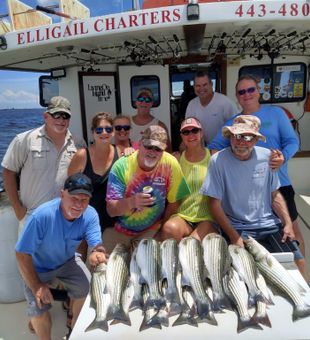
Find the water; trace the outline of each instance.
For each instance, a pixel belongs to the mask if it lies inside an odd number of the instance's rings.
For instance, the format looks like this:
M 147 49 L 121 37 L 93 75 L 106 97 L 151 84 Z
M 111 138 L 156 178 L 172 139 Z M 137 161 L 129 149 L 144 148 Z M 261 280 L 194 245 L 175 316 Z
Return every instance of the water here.
M 9 144 L 15 136 L 19 133 L 38 127 L 44 123 L 43 115 L 44 109 L 40 108 L 38 109 L 4 109 L 0 110 L 0 158 L 1 162 Z M 0 191 L 2 186 L 2 168 L 0 165 Z

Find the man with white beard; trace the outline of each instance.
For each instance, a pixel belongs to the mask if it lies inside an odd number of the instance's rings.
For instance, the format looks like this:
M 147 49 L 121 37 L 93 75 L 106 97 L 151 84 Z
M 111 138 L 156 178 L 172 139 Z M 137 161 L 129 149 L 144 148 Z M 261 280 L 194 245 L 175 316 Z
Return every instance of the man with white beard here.
M 168 218 L 177 211 L 181 199 L 190 194 L 190 192 L 179 164 L 175 157 L 164 151 L 167 146 L 167 134 L 164 128 L 157 125 L 152 125 L 145 130 L 139 143 L 139 149 L 128 157 L 123 157 L 114 163 L 109 175 L 106 200 L 108 213 L 113 217 L 117 217 L 114 229 L 105 230 L 103 234 L 104 245 L 107 251 L 111 252 L 117 243 L 123 243 L 129 247 L 135 244 L 135 241 L 147 237 L 154 237 L 157 232 Z

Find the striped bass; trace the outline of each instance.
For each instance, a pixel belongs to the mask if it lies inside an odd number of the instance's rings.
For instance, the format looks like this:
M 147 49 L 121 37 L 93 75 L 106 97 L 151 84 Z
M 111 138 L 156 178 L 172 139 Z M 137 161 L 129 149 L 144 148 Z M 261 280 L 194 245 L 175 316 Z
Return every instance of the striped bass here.
M 143 320 L 139 329 L 140 332 L 149 328 L 156 328 L 160 329 L 162 328 L 161 319 L 159 314 L 159 310 L 153 306 L 150 306 L 146 309 L 144 309 L 144 315 Z M 142 297 L 144 305 L 148 300 L 149 298 L 149 289 L 147 285 L 148 284 L 143 284 L 142 287 Z
M 160 281 L 161 260 L 159 243 L 155 240 L 150 238 L 148 239 L 142 239 L 139 243 L 137 250 L 136 259 L 141 272 L 141 283 L 147 283 L 149 290 L 149 296 L 147 300 L 144 305 L 144 310 L 146 310 L 150 307 L 158 308 L 158 311 L 161 307 L 167 305 L 161 293 L 159 285 Z
M 128 281 L 129 274 L 128 265 L 129 255 L 127 250 L 125 246 L 121 244 L 117 244 L 111 254 L 108 260 L 107 265 L 107 269 L 106 273 L 107 279 L 106 287 L 108 292 L 110 296 L 110 302 L 107 315 L 108 320 L 117 320 L 131 326 L 131 323 L 128 314 L 125 313 L 122 302 L 122 296 Z
M 257 301 L 255 315 L 254 313 L 254 318 L 255 318 L 257 322 L 271 328 L 271 323 L 267 313 L 267 305 L 265 302 Z M 264 296 L 269 296 L 268 290 L 267 287 L 264 277 L 259 272 L 259 274 L 256 281 L 258 288 L 263 292 Z M 269 301 L 271 301 L 270 297 L 269 297 Z
M 231 309 L 231 305 L 229 300 L 225 293 L 222 282 L 225 274 L 229 271 L 231 264 L 231 260 L 228 251 L 228 246 L 226 241 L 220 234 L 212 233 L 205 236 L 202 242 L 204 256 L 204 260 L 205 266 L 207 270 L 208 276 L 211 282 L 212 287 L 213 303 L 213 311 L 220 311 L 225 308 Z
M 142 303 L 143 305 L 142 296 L 142 286 L 140 282 L 141 280 L 141 272 L 136 260 L 137 248 L 135 248 L 131 256 L 130 267 L 130 284 L 133 288 L 133 297 L 130 306 L 130 311 L 134 310 L 138 308 L 142 309 Z
M 206 292 L 204 288 L 202 275 L 204 267 L 201 244 L 198 240 L 192 237 L 183 238 L 179 244 L 179 258 L 182 268 L 182 285 L 189 285 L 192 289 L 195 296 L 195 300 L 197 308 L 197 312 L 200 318 L 208 320 L 212 325 L 217 325 L 217 322 L 212 311 L 212 302 Z
M 228 248 L 230 255 L 232 259 L 232 265 L 238 273 L 240 277 L 246 284 L 248 289 L 249 295 L 249 305 L 254 306 L 258 300 L 263 302 L 266 301 L 266 298 L 257 286 L 256 281 L 259 273 L 253 257 L 245 248 L 235 245 L 231 244 Z
M 180 298 L 176 284 L 176 279 L 179 268 L 178 253 L 178 248 L 176 240 L 172 239 L 167 239 L 161 244 L 162 274 L 162 279 L 166 281 L 167 285 L 164 296 L 167 302 L 168 312 L 169 316 L 173 316 L 181 312 L 181 307 Z
M 109 295 L 104 293 L 106 285 L 106 264 L 100 263 L 96 268 L 92 275 L 91 284 L 91 306 L 95 307 L 96 311 L 96 316 L 93 322 L 86 328 L 85 332 L 98 328 L 108 332 L 107 314 L 109 303 Z
M 250 237 L 245 242 L 246 247 L 253 256 L 260 271 L 266 280 L 270 282 L 282 292 L 283 292 L 285 296 L 290 298 L 294 305 L 294 310 L 292 316 L 293 321 L 296 321 L 298 319 L 306 317 L 310 315 L 310 307 L 304 300 L 299 290 L 306 291 L 299 286 L 284 267 L 273 257 L 271 253 L 254 239 Z
M 226 293 L 232 300 L 238 312 L 238 319 L 237 332 L 239 333 L 249 328 L 263 329 L 259 324 L 258 324 L 256 320 L 250 316 L 248 309 L 248 292 L 245 283 L 241 280 L 239 275 L 232 266 L 229 272 L 223 279 L 224 287 Z
M 182 275 L 180 271 L 179 271 L 176 279 L 177 287 L 180 299 L 181 311 L 181 313 L 177 319 L 176 319 L 172 325 L 173 326 L 181 325 L 186 324 L 193 326 L 198 327 L 198 324 L 195 317 L 197 316 L 196 312 L 195 303 L 191 296 L 189 291 L 190 287 L 186 286 L 182 288 Z

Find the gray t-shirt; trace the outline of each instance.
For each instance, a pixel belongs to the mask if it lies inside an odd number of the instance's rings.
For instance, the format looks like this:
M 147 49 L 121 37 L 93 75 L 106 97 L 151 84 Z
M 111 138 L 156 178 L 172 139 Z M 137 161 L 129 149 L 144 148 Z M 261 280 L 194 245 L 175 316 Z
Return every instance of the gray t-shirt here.
M 216 135 L 219 129 L 233 116 L 237 113 L 237 108 L 235 104 L 226 96 L 220 93 L 214 92 L 214 96 L 210 102 L 207 106 L 202 106 L 198 97 L 191 100 L 188 105 L 186 111 L 186 117 L 194 117 L 198 118 L 202 125 L 204 133 L 204 139 L 206 143 L 210 143 L 211 141 Z
M 226 148 L 212 156 L 209 166 L 206 178 L 201 189 L 202 194 L 221 200 L 221 204 L 224 211 L 234 228 L 240 232 L 249 229 L 267 229 L 281 222 L 275 215 L 272 210 L 272 192 L 276 191 L 280 186 L 280 184 L 277 172 L 271 171 L 269 164 L 270 150 L 255 146 L 249 160 L 243 161 L 236 158 L 233 154 L 230 147 Z

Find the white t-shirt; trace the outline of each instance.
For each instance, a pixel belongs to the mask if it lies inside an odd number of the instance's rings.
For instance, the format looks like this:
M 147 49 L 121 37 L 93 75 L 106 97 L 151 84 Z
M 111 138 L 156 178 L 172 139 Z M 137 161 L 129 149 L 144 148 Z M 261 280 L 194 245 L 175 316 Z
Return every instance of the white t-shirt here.
M 225 123 L 227 121 L 238 112 L 236 105 L 226 96 L 220 93 L 214 92 L 214 95 L 210 102 L 206 107 L 201 105 L 199 97 L 193 98 L 189 103 L 186 110 L 186 117 L 194 117 L 198 118 L 202 125 L 204 133 L 204 139 L 206 143 L 210 143 L 211 141 L 216 135 L 218 131 Z

